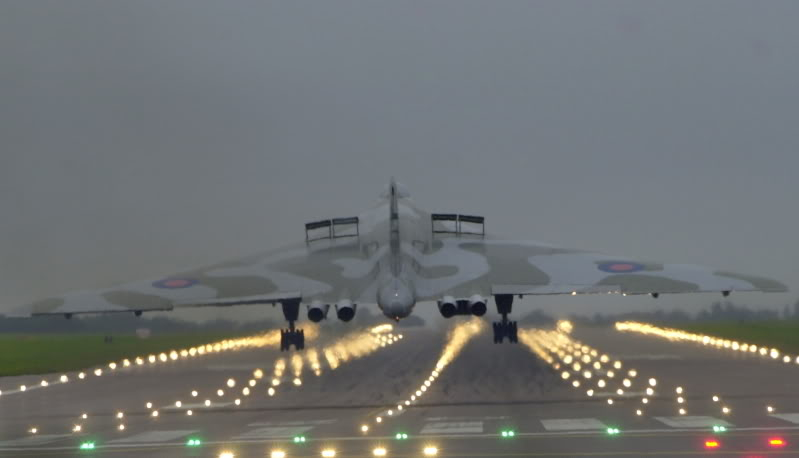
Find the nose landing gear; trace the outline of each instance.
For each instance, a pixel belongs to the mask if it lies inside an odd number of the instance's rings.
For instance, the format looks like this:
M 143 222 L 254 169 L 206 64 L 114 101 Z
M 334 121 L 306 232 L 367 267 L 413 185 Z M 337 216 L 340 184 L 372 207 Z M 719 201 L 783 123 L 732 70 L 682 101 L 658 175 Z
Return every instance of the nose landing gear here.
M 510 314 L 512 310 L 513 295 L 499 294 L 495 296 L 495 301 L 498 313 L 502 315 L 502 320 L 498 322 L 493 322 L 494 342 L 496 344 L 503 343 L 504 339 L 507 337 L 509 343 L 518 343 L 517 328 L 517 321 L 508 321 L 508 314 Z

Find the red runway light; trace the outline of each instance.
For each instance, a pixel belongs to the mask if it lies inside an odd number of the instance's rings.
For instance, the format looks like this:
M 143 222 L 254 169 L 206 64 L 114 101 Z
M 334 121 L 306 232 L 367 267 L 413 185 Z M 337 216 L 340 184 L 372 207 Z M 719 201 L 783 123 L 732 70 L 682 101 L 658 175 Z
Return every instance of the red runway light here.
M 774 438 L 770 438 L 768 442 L 769 445 L 773 447 L 782 447 L 786 445 L 786 441 L 781 438 L 776 437 Z
M 705 447 L 709 449 L 715 449 L 720 447 L 720 443 L 716 440 L 706 440 L 705 443 Z

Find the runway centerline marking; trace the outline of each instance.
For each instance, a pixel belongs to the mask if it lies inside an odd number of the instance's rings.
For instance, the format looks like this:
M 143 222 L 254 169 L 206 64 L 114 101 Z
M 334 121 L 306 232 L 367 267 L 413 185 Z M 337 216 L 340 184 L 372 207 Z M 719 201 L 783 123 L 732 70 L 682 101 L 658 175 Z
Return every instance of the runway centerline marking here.
M 547 431 L 584 431 L 589 430 L 593 431 L 606 429 L 606 425 L 600 421 L 594 418 L 577 418 L 573 419 L 545 419 L 539 420 Z

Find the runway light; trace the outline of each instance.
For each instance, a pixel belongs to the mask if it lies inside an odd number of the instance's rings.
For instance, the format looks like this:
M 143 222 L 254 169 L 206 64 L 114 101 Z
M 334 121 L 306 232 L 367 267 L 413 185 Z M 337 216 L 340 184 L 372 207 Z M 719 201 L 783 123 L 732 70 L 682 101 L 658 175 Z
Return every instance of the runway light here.
M 327 458 L 331 458 L 336 456 L 336 451 L 333 449 L 325 449 L 321 451 L 321 456 Z
M 435 456 L 439 453 L 437 447 L 433 446 L 428 446 L 423 449 L 423 454 L 426 456 Z
M 231 452 L 226 451 L 220 453 L 219 458 L 233 458 L 236 456 Z
M 84 442 L 80 444 L 80 450 L 91 450 L 95 449 L 95 442 L 87 441 L 89 442 Z
M 771 413 L 775 410 L 774 409 L 771 405 L 767 406 L 767 410 L 770 414 Z
M 293 438 L 293 442 L 296 443 L 305 443 L 306 441 L 306 437 L 301 435 L 300 436 L 296 436 Z
M 408 434 L 406 433 L 398 433 L 395 435 L 395 439 L 398 440 L 404 440 L 408 439 Z
M 725 414 L 729 414 L 730 413 L 730 409 L 726 406 L 722 408 L 722 412 Z
M 373 456 L 383 457 L 387 455 L 387 451 L 386 448 L 382 447 L 376 447 L 378 448 L 374 448 L 372 452 Z
M 773 438 L 769 438 L 768 443 L 769 446 L 774 447 L 783 447 L 788 444 L 785 440 L 779 437 L 771 437 Z
M 501 432 L 501 436 L 504 438 L 511 438 L 515 437 L 515 431 L 513 430 L 502 430 Z
M 721 425 L 714 425 L 713 427 L 713 431 L 716 433 L 722 433 L 727 431 L 726 427 Z
M 709 440 L 705 440 L 704 445 L 706 449 L 716 449 L 720 447 L 720 443 L 718 440 L 712 439 L 707 439 Z
M 191 438 L 186 442 L 186 446 L 191 447 L 197 447 L 201 445 L 201 440 L 196 438 Z
M 608 435 L 618 435 L 620 432 L 619 428 L 611 427 L 610 427 L 606 429 Z
M 376 422 L 378 423 L 382 423 L 382 417 L 378 416 L 377 418 L 376 416 Z
M 29 430 L 30 434 L 37 434 L 38 430 L 36 427 L 34 427 Z
M 360 429 L 362 433 L 367 433 L 369 430 L 369 426 L 365 424 L 363 425 L 362 425 Z
M 82 428 L 82 426 L 78 424 L 77 424 L 73 426 L 72 431 L 75 432 L 81 432 Z
M 272 450 L 270 454 L 270 458 L 284 458 L 286 457 L 286 453 L 284 451 L 280 450 Z
M 153 410 L 152 415 L 151 413 L 152 417 L 158 417 L 159 413 L 158 410 Z

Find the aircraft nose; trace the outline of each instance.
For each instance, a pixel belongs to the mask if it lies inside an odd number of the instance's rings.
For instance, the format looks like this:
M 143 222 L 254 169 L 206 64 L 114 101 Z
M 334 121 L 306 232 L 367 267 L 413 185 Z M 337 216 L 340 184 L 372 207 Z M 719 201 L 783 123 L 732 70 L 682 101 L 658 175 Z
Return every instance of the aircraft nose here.
M 410 314 L 410 307 L 406 304 L 399 301 L 392 301 L 389 306 L 388 309 L 390 316 L 396 319 L 405 318 Z

